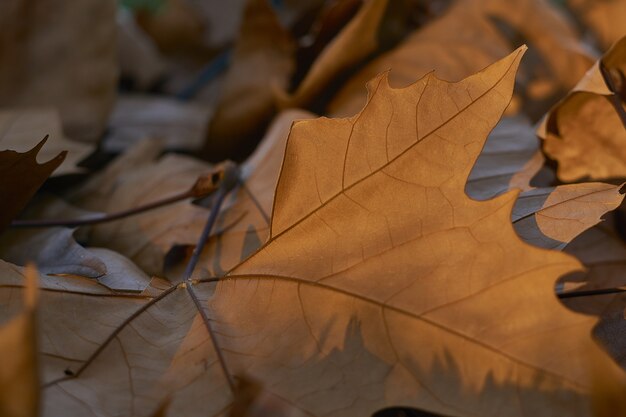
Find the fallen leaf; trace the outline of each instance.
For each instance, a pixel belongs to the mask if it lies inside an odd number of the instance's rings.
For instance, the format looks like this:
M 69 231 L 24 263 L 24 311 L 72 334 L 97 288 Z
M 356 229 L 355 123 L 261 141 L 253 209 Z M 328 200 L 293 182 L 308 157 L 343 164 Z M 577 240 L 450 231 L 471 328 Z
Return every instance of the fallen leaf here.
M 206 143 L 205 152 L 212 160 L 219 160 L 241 146 L 243 141 L 264 126 L 271 118 L 275 111 L 275 91 L 287 88 L 291 75 L 294 70 L 295 44 L 289 32 L 281 26 L 267 0 L 249 0 L 246 6 L 240 34 L 234 50 L 230 66 L 225 78 L 218 103 L 209 126 L 209 137 Z
M 307 104 L 324 89 L 331 80 L 347 69 L 363 60 L 378 47 L 377 31 L 387 7 L 388 0 L 366 0 L 357 13 L 345 27 L 319 55 L 294 93 L 283 98 L 283 107 L 301 107 Z
M 0 3 L 0 37 L 2 44 L 0 51 L 0 106 L 54 106 L 59 109 L 64 129 L 70 138 L 92 141 L 98 140 L 104 129 L 115 95 L 118 70 L 117 63 L 115 14 L 117 2 L 110 0 L 58 0 L 42 2 L 31 0 L 18 0 Z
M 46 142 L 47 136 L 31 149 L 23 154 L 10 150 L 0 151 L 0 195 L 5 199 L 0 212 L 0 232 L 4 230 L 21 211 L 55 169 L 61 165 L 66 155 L 65 151 L 60 153 L 55 157 L 42 164 L 37 163 L 36 157 Z
M 40 160 L 50 160 L 62 152 L 66 152 L 66 156 L 59 167 L 52 173 L 51 177 L 75 173 L 80 173 L 85 170 L 77 165 L 88 156 L 94 149 L 92 145 L 68 139 L 64 136 L 58 112 L 52 108 L 26 108 L 22 109 L 8 109 L 0 110 L 0 148 L 9 149 L 19 152 L 25 152 L 33 148 L 42 137 L 49 135 L 46 145 L 37 155 Z
M 284 146 L 292 120 L 311 117 L 310 113 L 298 110 L 291 110 L 283 113 L 278 117 L 255 152 L 242 166 L 241 186 L 226 200 L 211 239 L 202 255 L 201 265 L 208 276 L 221 275 L 255 250 L 265 241 L 268 234 L 274 192 L 284 153 Z M 152 142 L 143 142 L 125 153 L 99 174 L 93 177 L 71 196 L 71 201 L 83 209 L 108 211 L 128 209 L 181 191 L 193 184 L 199 175 L 211 169 L 209 165 L 189 157 L 171 155 L 155 160 L 163 148 Z M 169 262 L 169 276 L 176 276 L 183 272 L 174 269 L 196 244 L 210 211 L 186 200 L 142 215 L 136 218 L 128 218 L 90 228 L 88 244 L 113 249 L 130 258 L 143 269 L 153 274 L 163 273 L 164 262 Z
M 618 0 L 567 0 L 567 4 L 585 25 L 590 28 L 602 48 L 606 51 L 615 42 L 626 35 L 626 29 L 623 23 L 626 19 L 626 3 Z
M 39 385 L 39 374 L 37 352 L 36 306 L 38 297 L 37 272 L 32 265 L 26 269 L 24 278 L 20 284 L 24 287 L 21 311 L 7 322 L 0 323 L 0 355 L 4 358 L 3 365 L 0 369 L 0 415 L 7 417 L 34 417 L 38 416 L 40 398 Z M 8 273 L 17 275 L 14 271 L 2 264 L 1 273 L 5 279 Z
M 291 131 L 276 194 L 268 243 L 220 280 L 189 281 L 167 289 L 151 300 L 130 299 L 122 294 L 103 297 L 76 288 L 70 292 L 46 291 L 45 307 L 63 313 L 81 306 L 82 320 L 70 320 L 62 314 L 44 324 L 48 370 L 75 360 L 67 376 L 48 374 L 44 407 L 47 415 L 150 415 L 165 398 L 171 398 L 170 415 L 224 416 L 232 402 L 233 376 L 247 374 L 262 381 L 268 392 L 313 415 L 365 416 L 385 407 L 399 404 L 452 415 L 590 415 L 588 352 L 598 349 L 589 336 L 595 319 L 567 311 L 553 296 L 555 278 L 580 266 L 571 256 L 522 244 L 509 223 L 516 191 L 479 203 L 464 194 L 466 180 L 486 138 L 509 102 L 522 48 L 480 73 L 453 85 L 429 75 L 403 91 L 390 89 L 384 75 L 370 83 L 370 100 L 361 113 L 349 119 L 320 119 L 296 123 Z M 71 326 L 72 340 L 49 331 L 50 326 Z M 45 285 L 61 288 L 80 284 L 57 277 Z M 106 309 L 107 313 L 95 324 L 85 317 Z M 65 347 L 61 360 L 51 355 Z
M 459 80 L 483 68 L 507 54 L 511 42 L 496 24 L 496 20 L 518 31 L 540 54 L 552 83 L 552 88 L 572 88 L 594 60 L 577 44 L 574 30 L 563 16 L 544 0 L 519 0 L 504 2 L 497 0 L 463 0 L 455 3 L 440 17 L 411 34 L 399 46 L 375 59 L 346 83 L 329 104 L 328 111 L 332 116 L 347 116 L 356 113 L 365 103 L 366 98 L 362 90 L 362 85 L 377 74 L 391 69 L 389 77 L 391 86 L 406 86 L 433 69 L 445 79 Z
M 614 177 L 626 177 L 626 151 L 622 145 L 626 139 L 626 128 L 611 100 L 616 97 L 623 108 L 626 91 L 611 92 L 605 81 L 600 68 L 601 63 L 607 68 L 610 74 L 615 74 L 615 80 L 626 80 L 626 37 L 615 44 L 589 71 L 574 89 L 550 110 L 536 133 L 544 140 L 543 149 L 548 156 L 558 162 L 557 176 L 564 182 L 571 182 L 582 178 L 603 179 Z

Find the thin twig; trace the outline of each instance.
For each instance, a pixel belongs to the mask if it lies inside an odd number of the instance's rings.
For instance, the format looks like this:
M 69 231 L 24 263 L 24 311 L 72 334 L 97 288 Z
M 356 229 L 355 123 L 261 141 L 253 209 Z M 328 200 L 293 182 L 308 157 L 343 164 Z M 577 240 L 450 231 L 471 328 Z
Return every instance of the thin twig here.
M 133 208 L 113 213 L 103 213 L 89 217 L 74 219 L 35 219 L 15 220 L 11 223 L 11 227 L 18 228 L 67 227 L 76 227 L 96 224 L 113 221 L 143 213 L 152 210 L 190 198 L 199 198 L 208 196 L 216 190 L 224 174 L 221 165 L 208 173 L 199 177 L 191 188 L 184 192 Z
M 611 288 L 591 290 L 571 291 L 566 292 L 557 294 L 558 298 L 562 299 L 592 296 L 600 295 L 615 294 L 626 292 L 626 287 L 619 287 L 617 288 Z

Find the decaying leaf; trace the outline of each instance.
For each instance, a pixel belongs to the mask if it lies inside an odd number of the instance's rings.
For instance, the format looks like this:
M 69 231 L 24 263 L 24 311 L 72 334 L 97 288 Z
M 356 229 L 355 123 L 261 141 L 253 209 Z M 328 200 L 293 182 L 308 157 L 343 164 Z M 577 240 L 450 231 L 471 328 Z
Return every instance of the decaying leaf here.
M 93 141 L 98 139 L 103 130 L 115 96 L 117 78 L 116 27 L 115 22 L 116 0 L 58 0 L 41 2 L 33 0 L 15 0 L 0 2 L 0 106 L 54 106 L 59 109 L 64 129 L 70 138 Z
M 282 27 L 267 0 L 249 0 L 244 13 L 240 36 L 236 44 L 231 64 L 222 88 L 221 95 L 209 127 L 210 136 L 205 150 L 210 157 L 216 159 L 228 149 L 232 150 L 241 145 L 241 140 L 254 133 L 270 120 L 275 110 L 275 91 L 286 89 L 291 75 L 294 70 L 295 44 L 288 31 Z
M 591 415 L 588 353 L 598 349 L 589 336 L 595 319 L 570 312 L 555 299 L 552 288 L 557 277 L 580 266 L 571 256 L 522 244 L 509 223 L 516 191 L 487 201 L 473 201 L 464 194 L 465 182 L 486 138 L 509 102 L 522 48 L 481 72 L 453 85 L 430 75 L 402 90 L 389 89 L 385 74 L 370 82 L 370 99 L 360 114 L 348 119 L 320 119 L 295 123 L 291 131 L 276 192 L 268 243 L 222 279 L 207 279 L 144 292 L 144 298 L 111 292 L 88 281 L 51 276 L 43 282 L 42 310 L 53 319 L 42 324 L 46 415 L 152 415 L 165 398 L 170 398 L 169 415 L 206 416 L 225 415 L 231 405 L 234 376 L 250 375 L 262 382 L 268 393 L 311 415 L 364 416 L 391 405 L 403 405 L 458 416 Z M 599 361 L 614 367 L 601 352 Z M 3 277 L 4 285 L 17 285 Z M 79 311 L 82 320 L 71 319 Z
M 615 106 L 624 106 L 626 91 L 623 86 L 626 79 L 626 36 L 616 43 L 589 71 L 573 90 L 563 99 L 552 108 L 545 118 L 537 133 L 545 141 L 543 148 L 547 155 L 558 162 L 557 174 L 562 181 L 569 182 L 583 178 L 602 179 L 613 177 L 626 177 L 626 150 L 623 145 L 626 140 L 626 127 Z M 601 66 L 605 67 L 609 76 L 613 79 L 616 86 L 622 86 L 616 91 L 612 91 L 607 84 L 601 70 Z M 617 103 L 611 102 L 618 97 Z
M 3 203 L 0 209 L 0 232 L 5 229 L 26 205 L 40 187 L 57 167 L 61 165 L 66 155 L 66 151 L 60 152 L 57 156 L 42 164 L 37 163 L 36 157 L 46 142 L 47 136 L 31 149 L 23 154 L 10 150 L 0 151 L 0 195 L 3 199 Z
M 545 63 L 544 76 L 549 77 L 553 89 L 563 88 L 567 90 L 573 86 L 593 62 L 587 53 L 578 46 L 573 28 L 559 13 L 544 0 L 519 0 L 504 2 L 497 0 L 461 0 L 452 5 L 446 13 L 409 36 L 396 48 L 372 61 L 343 87 L 328 106 L 329 113 L 336 116 L 346 116 L 356 113 L 363 105 L 365 98 L 362 89 L 363 84 L 380 72 L 392 69 L 389 78 L 392 86 L 404 86 L 414 82 L 416 78 L 435 69 L 444 79 L 459 80 L 481 69 L 505 55 L 510 49 L 511 40 L 499 28 L 498 22 L 516 30 L 538 51 Z
M 37 343 L 36 312 L 38 295 L 37 272 L 33 266 L 26 267 L 23 280 L 17 272 L 1 263 L 0 270 L 5 283 L 7 275 L 14 275 L 23 281 L 18 284 L 24 288 L 21 310 L 7 322 L 0 321 L 0 354 L 3 360 L 0 370 L 0 415 L 7 417 L 37 417 L 39 408 L 40 395 L 39 388 L 39 374 L 37 352 Z

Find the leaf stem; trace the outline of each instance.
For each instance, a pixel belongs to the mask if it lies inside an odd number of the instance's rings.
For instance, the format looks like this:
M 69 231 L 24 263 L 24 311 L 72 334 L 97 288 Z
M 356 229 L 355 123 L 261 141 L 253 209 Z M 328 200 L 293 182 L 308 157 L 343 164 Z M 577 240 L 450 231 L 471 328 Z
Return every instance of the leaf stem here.
M 232 376 L 228 369 L 225 359 L 220 348 L 219 342 L 211 326 L 211 322 L 198 297 L 193 288 L 194 282 L 190 279 L 198 262 L 200 255 L 213 228 L 223 202 L 226 196 L 239 182 L 239 171 L 235 164 L 231 163 L 226 163 L 220 185 L 206 223 L 201 235 L 184 272 L 183 280 L 187 285 L 185 286 L 190 297 L 194 303 L 203 321 L 211 339 L 216 354 L 224 375 L 230 388 L 234 394 L 236 386 Z

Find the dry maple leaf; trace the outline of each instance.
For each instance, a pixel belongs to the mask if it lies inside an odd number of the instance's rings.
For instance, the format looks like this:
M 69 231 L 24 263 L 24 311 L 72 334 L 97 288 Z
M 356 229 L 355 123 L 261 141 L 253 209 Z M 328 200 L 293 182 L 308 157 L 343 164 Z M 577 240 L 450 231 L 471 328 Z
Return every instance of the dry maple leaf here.
M 568 182 L 587 177 L 593 179 L 604 179 L 612 177 L 626 177 L 626 151 L 623 144 L 626 139 L 626 108 L 624 104 L 626 93 L 623 82 L 626 78 L 626 36 L 612 46 L 587 73 L 570 93 L 552 108 L 543 121 L 537 132 L 544 141 L 543 149 L 548 156 L 558 162 L 557 176 L 563 181 Z M 612 90 L 605 79 L 608 75 L 615 83 L 616 91 Z M 606 68 L 606 73 L 602 74 L 602 67 Z M 617 107 L 621 106 L 622 117 Z
M 430 75 L 404 90 L 389 89 L 385 74 L 370 83 L 370 99 L 361 113 L 351 119 L 303 121 L 292 127 L 275 199 L 269 242 L 224 278 L 191 281 L 162 290 L 144 292 L 145 298 L 111 293 L 90 282 L 51 276 L 44 280 L 42 346 L 45 375 L 44 415 L 149 415 L 170 397 L 169 415 L 220 416 L 228 413 L 235 376 L 248 374 L 262 381 L 267 392 L 312 415 L 363 416 L 390 405 L 405 405 L 462 416 L 590 415 L 587 352 L 597 350 L 589 334 L 595 319 L 570 312 L 557 302 L 553 292 L 555 278 L 580 266 L 572 257 L 523 244 L 513 231 L 509 218 L 517 192 L 480 202 L 469 199 L 464 192 L 465 182 L 486 138 L 510 100 L 521 49 L 470 78 L 451 85 Z M 19 281 L 3 279 L 2 291 L 15 291 Z M 599 353 L 606 366 L 615 366 Z
M 0 213 L 0 232 L 6 228 L 25 206 L 55 169 L 61 165 L 66 155 L 66 151 L 60 152 L 57 156 L 42 164 L 38 163 L 36 159 L 37 155 L 47 141 L 47 136 L 30 150 L 24 153 L 20 153 L 10 150 L 0 151 L 0 194 L 4 199 Z
M 542 70 L 549 79 L 553 90 L 560 88 L 567 90 L 572 87 L 593 63 L 587 52 L 578 44 L 573 27 L 562 14 L 545 0 L 518 0 L 503 2 L 499 0 L 462 0 L 456 2 L 440 17 L 411 34 L 396 48 L 376 58 L 347 82 L 329 104 L 329 113 L 334 116 L 345 116 L 355 114 L 362 106 L 366 99 L 361 86 L 377 74 L 392 68 L 389 76 L 391 85 L 401 87 L 414 82 L 416 78 L 434 69 L 445 79 L 459 80 L 477 71 L 507 54 L 510 48 L 511 41 L 500 27 L 507 26 L 508 32 L 516 31 L 539 53 L 543 65 Z

